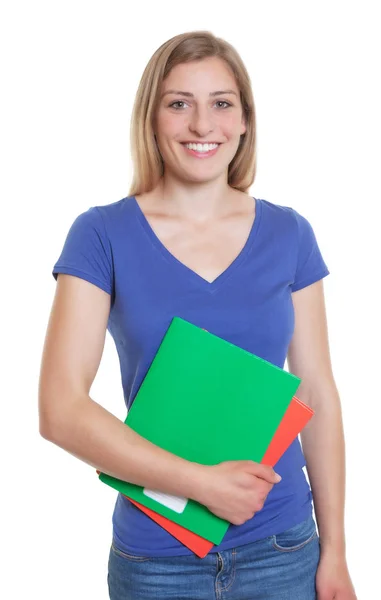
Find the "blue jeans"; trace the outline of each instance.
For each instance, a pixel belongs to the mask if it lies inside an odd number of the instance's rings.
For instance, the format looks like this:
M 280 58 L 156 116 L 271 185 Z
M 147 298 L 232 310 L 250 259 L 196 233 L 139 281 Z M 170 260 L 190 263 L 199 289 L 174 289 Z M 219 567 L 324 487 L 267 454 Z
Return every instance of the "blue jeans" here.
M 316 600 L 315 578 L 320 556 L 320 544 L 314 519 L 311 517 L 282 533 L 248 544 L 216 553 L 209 553 L 203 560 L 195 555 L 167 557 L 140 557 L 127 554 L 116 547 L 114 540 L 110 549 L 108 569 L 108 585 L 110 600 L 158 600 L 171 598 L 178 600 Z

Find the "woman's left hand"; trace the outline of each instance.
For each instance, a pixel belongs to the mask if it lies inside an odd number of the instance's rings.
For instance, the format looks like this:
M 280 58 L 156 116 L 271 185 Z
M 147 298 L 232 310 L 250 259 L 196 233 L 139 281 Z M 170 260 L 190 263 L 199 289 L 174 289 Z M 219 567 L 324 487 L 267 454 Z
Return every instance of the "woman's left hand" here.
M 357 598 L 349 573 L 345 557 L 338 556 L 335 552 L 327 552 L 321 555 L 316 575 L 316 580 L 317 600 L 357 600 Z

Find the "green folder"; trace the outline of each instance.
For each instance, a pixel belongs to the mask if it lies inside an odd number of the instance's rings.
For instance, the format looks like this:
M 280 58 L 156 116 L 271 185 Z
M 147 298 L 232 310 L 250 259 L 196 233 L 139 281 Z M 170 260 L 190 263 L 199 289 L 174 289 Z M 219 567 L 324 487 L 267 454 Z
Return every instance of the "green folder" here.
M 229 460 L 246 460 L 261 461 L 301 381 L 298 377 L 213 334 L 178 317 L 174 317 L 129 410 L 125 423 L 139 434 L 158 446 L 187 460 L 205 465 L 212 465 Z M 201 504 L 193 500 L 168 495 L 156 490 L 151 490 L 99 473 L 100 480 L 125 495 L 218 545 L 222 540 L 229 526 L 229 522 L 218 517 Z

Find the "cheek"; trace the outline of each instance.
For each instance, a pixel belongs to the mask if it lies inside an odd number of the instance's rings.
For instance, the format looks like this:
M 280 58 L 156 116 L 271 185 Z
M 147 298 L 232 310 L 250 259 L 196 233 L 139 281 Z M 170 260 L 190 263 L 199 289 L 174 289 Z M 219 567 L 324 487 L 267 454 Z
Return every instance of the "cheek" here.
M 230 114 L 232 115 L 225 115 L 223 119 L 221 118 L 220 124 L 221 130 L 227 134 L 228 135 L 236 135 L 237 130 L 239 130 L 241 125 L 241 121 L 240 118 L 236 115 Z
M 158 121 L 157 119 L 159 135 L 160 135 L 160 132 L 165 135 L 171 135 L 176 134 L 177 131 L 182 127 L 184 119 L 181 119 L 179 115 L 174 117 L 167 114 L 163 114 L 158 116 Z

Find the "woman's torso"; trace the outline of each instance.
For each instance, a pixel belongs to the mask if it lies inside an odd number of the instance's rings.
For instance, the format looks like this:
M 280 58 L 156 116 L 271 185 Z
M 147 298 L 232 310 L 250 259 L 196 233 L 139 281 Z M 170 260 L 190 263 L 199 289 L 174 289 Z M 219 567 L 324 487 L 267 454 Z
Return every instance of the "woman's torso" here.
M 129 409 L 173 317 L 178 316 L 283 368 L 294 325 L 294 314 L 290 288 L 294 280 L 297 248 L 296 222 L 291 209 L 246 196 L 240 211 L 227 217 L 213 228 L 197 227 L 158 213 L 144 198 L 131 196 L 117 203 L 101 208 L 111 244 L 115 277 L 115 301 L 111 310 L 108 328 L 115 342 L 120 360 L 122 381 L 126 404 Z M 213 547 L 212 551 L 223 550 L 280 532 L 308 517 L 311 512 L 311 492 L 303 471 L 305 461 L 297 438 L 276 466 L 283 479 L 270 493 L 263 509 L 241 527 L 230 526 L 221 544 Z M 113 515 L 113 532 L 115 544 L 126 553 L 139 556 L 164 556 L 190 554 L 189 550 L 120 494 Z

